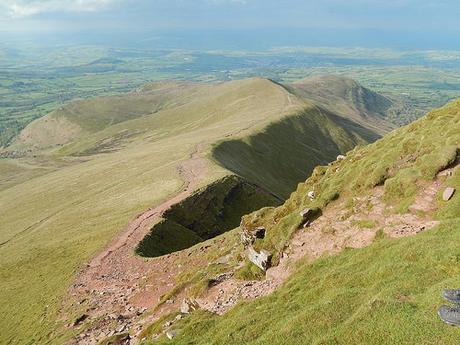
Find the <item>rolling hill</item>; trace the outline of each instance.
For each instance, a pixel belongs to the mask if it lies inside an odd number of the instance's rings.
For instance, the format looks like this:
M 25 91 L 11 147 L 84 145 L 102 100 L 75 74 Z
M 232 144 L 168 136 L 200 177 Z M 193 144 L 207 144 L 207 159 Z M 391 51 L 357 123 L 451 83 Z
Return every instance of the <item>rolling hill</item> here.
M 195 205 L 212 205 L 216 197 L 210 185 L 236 175 L 243 180 L 241 187 L 224 189 L 224 196 L 236 201 L 232 209 L 216 209 L 211 218 L 203 220 L 203 224 L 208 224 L 228 230 L 230 225 L 218 220 L 228 211 L 234 220 L 265 205 L 275 206 L 288 197 L 297 184 L 308 176 L 316 165 L 331 162 L 340 154 L 373 141 L 391 127 L 379 115 L 370 105 L 358 107 L 359 99 L 339 112 L 319 100 L 289 92 L 290 88 L 265 79 L 252 79 L 215 84 L 198 84 L 182 82 L 153 83 L 125 95 L 74 101 L 27 126 L 3 153 L 0 162 L 0 207 L 2 211 L 0 237 L 1 272 L 0 287 L 2 300 L 1 311 L 10 317 L 0 320 L 0 343 L 62 343 L 81 330 L 62 327 L 69 321 L 62 316 L 63 302 L 78 273 L 104 248 L 111 248 L 111 242 L 133 220 L 142 211 L 171 206 L 173 202 L 185 202 L 197 190 L 201 190 L 199 200 L 209 200 Z M 181 228 L 192 245 L 208 237 L 195 238 L 181 220 Z M 191 209 L 186 216 L 194 218 L 211 213 Z M 152 219 L 141 224 L 147 232 L 154 224 Z M 134 257 L 135 265 L 150 261 Z M 126 231 L 128 240 L 136 237 Z M 163 211 L 152 215 L 161 218 Z

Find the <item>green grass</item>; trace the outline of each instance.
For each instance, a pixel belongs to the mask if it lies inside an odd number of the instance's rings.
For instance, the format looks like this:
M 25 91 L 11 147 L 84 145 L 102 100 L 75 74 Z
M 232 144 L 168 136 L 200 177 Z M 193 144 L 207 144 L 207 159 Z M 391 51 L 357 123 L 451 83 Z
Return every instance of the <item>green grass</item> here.
M 288 282 L 271 296 L 249 303 L 243 303 L 221 318 L 204 313 L 197 313 L 176 327 L 182 330 L 174 341 L 160 341 L 158 344 L 328 344 L 453 344 L 458 342 L 459 330 L 442 324 L 437 315 L 437 309 L 443 302 L 439 296 L 443 288 L 458 287 L 460 248 L 457 240 L 458 220 L 445 223 L 435 230 L 413 238 L 394 240 L 383 239 L 362 250 L 348 250 L 337 256 L 320 260 L 310 265 L 304 264 Z
M 352 224 L 362 229 L 371 229 L 375 228 L 376 224 L 377 223 L 373 220 L 356 220 L 358 221 L 353 221 Z
M 227 169 L 234 172 L 259 185 L 264 186 L 270 191 L 286 199 L 295 188 L 298 182 L 308 177 L 316 166 L 325 164 L 336 159 L 337 155 L 348 151 L 357 145 L 364 144 L 375 140 L 379 137 L 376 133 L 353 122 L 340 117 L 326 110 L 308 104 L 301 113 L 282 122 L 273 123 L 261 132 L 246 138 L 224 141 L 213 148 L 213 158 Z
M 299 265 L 295 274 L 280 288 L 271 295 L 251 302 L 242 302 L 224 316 L 218 317 L 205 312 L 197 312 L 174 326 L 181 331 L 173 341 L 161 340 L 158 344 L 398 344 L 456 344 L 460 336 L 459 330 L 443 324 L 437 316 L 437 309 L 443 302 L 440 295 L 443 288 L 458 288 L 460 271 L 460 245 L 458 240 L 460 213 L 460 195 L 455 195 L 450 202 L 443 202 L 438 194 L 436 218 L 441 223 L 433 229 L 412 237 L 397 239 L 386 238 L 381 231 L 372 245 L 362 249 L 348 249 L 337 255 L 322 258 L 312 263 L 305 262 Z M 398 206 L 414 193 L 412 189 L 407 195 L 387 186 L 388 181 L 396 181 L 404 188 L 433 178 L 433 173 L 443 169 L 454 161 L 460 147 L 460 101 L 455 101 L 408 126 L 397 130 L 375 143 L 348 153 L 346 160 L 315 169 L 313 175 L 292 194 L 290 198 L 282 207 L 265 209 L 246 217 L 251 224 L 268 226 L 267 236 L 259 246 L 278 250 L 296 229 L 299 209 L 315 205 L 323 208 L 339 195 L 346 198 L 366 195 L 373 186 L 365 181 L 367 177 L 366 171 L 375 165 L 388 171 L 385 189 L 389 202 L 388 206 L 398 212 Z M 460 167 L 456 166 L 453 177 L 441 178 L 441 193 L 446 185 L 460 189 Z M 312 202 L 305 196 L 308 190 L 316 190 L 318 197 Z
M 15 160 L 2 160 L 0 166 L 6 174 L 0 175 L 0 185 L 4 186 L 0 194 L 0 244 L 0 295 L 2 300 L 0 312 L 9 317 L 0 319 L 0 343 L 22 344 L 27 343 L 62 343 L 71 335 L 56 318 L 63 298 L 80 267 L 111 240 L 138 213 L 177 193 L 183 186 L 183 181 L 177 170 L 179 163 L 189 158 L 199 143 L 204 147 L 203 155 L 210 158 L 200 187 L 232 173 L 211 160 L 211 147 L 224 139 L 239 140 L 262 133 L 271 124 L 291 120 L 305 107 L 305 103 L 289 94 L 284 88 L 267 80 L 257 78 L 248 80 L 212 85 L 191 86 L 191 91 L 179 89 L 174 97 L 161 110 L 142 116 L 126 116 L 122 113 L 117 114 L 110 126 L 110 115 L 96 124 L 97 131 L 88 129 L 93 120 L 90 113 L 76 112 L 57 117 L 65 120 L 63 128 L 54 122 L 51 127 L 43 126 L 46 117 L 30 128 L 30 134 L 43 139 L 47 148 L 37 148 L 36 157 L 31 155 Z M 61 147 L 59 136 L 53 137 L 49 129 L 69 128 L 70 121 L 84 130 L 71 137 L 71 142 Z M 189 272 L 180 279 L 184 284 L 212 278 L 212 267 L 205 272 Z M 341 124 L 328 120 L 328 131 L 345 132 L 333 126 Z M 301 163 L 314 152 L 305 147 Z M 104 99 L 104 109 L 110 112 L 112 104 Z M 283 156 L 279 161 L 289 160 L 293 156 Z M 25 147 L 31 143 L 24 141 L 19 143 Z M 275 165 L 265 167 L 273 172 Z M 287 180 L 290 186 L 298 182 Z M 69 132 L 53 131 L 59 135 Z M 131 94 L 126 98 L 139 97 Z M 261 184 L 269 191 L 268 185 Z
M 264 273 L 260 268 L 256 266 L 251 262 L 246 262 L 243 267 L 235 271 L 234 278 L 235 278 L 239 280 L 244 280 L 248 281 L 253 280 L 261 280 L 265 278 L 265 274 Z

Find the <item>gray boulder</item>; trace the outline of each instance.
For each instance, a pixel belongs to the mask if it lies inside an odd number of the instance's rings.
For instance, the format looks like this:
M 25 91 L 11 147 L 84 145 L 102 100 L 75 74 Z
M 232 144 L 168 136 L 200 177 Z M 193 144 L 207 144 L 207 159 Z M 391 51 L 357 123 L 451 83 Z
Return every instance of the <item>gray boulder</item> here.
M 456 189 L 451 187 L 447 187 L 444 191 L 442 196 L 444 201 L 448 201 L 452 198 L 455 193 Z
M 247 256 L 249 260 L 257 266 L 264 271 L 266 271 L 270 264 L 271 259 L 272 255 L 267 251 L 263 250 L 259 253 L 251 246 L 250 246 L 247 251 Z

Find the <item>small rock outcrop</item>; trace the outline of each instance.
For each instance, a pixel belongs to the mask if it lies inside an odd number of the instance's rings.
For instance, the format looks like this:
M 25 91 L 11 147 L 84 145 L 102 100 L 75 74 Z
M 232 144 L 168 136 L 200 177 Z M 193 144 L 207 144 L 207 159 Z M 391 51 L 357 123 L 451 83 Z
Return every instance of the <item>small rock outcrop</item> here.
M 243 230 L 240 234 L 240 240 L 244 247 L 246 248 L 254 243 L 255 239 L 249 231 L 245 230 Z
M 452 187 L 447 187 L 444 191 L 442 197 L 444 201 L 448 201 L 452 198 L 455 193 L 456 189 Z
M 197 302 L 193 300 L 185 298 L 182 302 L 180 309 L 180 312 L 183 314 L 188 314 L 195 310 L 199 309 L 199 306 Z
M 311 200 L 314 200 L 316 196 L 316 193 L 313 191 L 309 191 L 307 195 Z
M 246 248 L 253 244 L 254 243 L 256 239 L 261 239 L 265 238 L 266 231 L 265 227 L 261 226 L 258 227 L 252 230 L 247 230 L 249 229 L 244 228 L 240 235 L 240 239 L 242 244 Z
M 247 256 L 249 260 L 257 266 L 264 271 L 266 271 L 269 267 L 272 255 L 267 251 L 262 249 L 260 253 L 258 253 L 251 245 L 247 250 Z

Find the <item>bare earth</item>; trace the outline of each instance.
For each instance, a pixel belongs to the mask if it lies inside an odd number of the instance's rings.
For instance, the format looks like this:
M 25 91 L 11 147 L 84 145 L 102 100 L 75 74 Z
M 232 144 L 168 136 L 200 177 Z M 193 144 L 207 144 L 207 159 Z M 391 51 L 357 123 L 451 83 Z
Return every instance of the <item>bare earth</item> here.
M 85 317 L 92 320 L 90 328 L 81 328 L 78 335 L 73 339 L 72 344 L 95 344 L 108 336 L 129 331 L 130 334 L 139 335 L 143 327 L 167 313 L 178 310 L 185 294 L 183 291 L 175 300 L 159 305 L 160 297 L 175 288 L 175 278 L 186 268 L 177 264 L 185 259 L 189 268 L 206 265 L 203 256 L 209 246 L 203 246 L 192 251 L 186 250 L 154 259 L 145 260 L 134 255 L 133 251 L 138 242 L 146 235 L 155 221 L 172 205 L 184 199 L 190 195 L 206 172 L 207 166 L 206 160 L 200 157 L 201 148 L 199 145 L 190 159 L 183 162 L 178 169 L 185 182 L 183 191 L 154 208 L 148 210 L 131 221 L 123 232 L 79 274 L 70 292 L 72 305 L 85 310 Z M 234 279 L 231 272 L 218 284 L 212 287 L 200 298 L 196 300 L 200 307 L 220 315 L 228 311 L 241 299 L 252 299 L 270 294 L 286 280 L 294 270 L 295 263 L 302 259 L 310 262 L 325 255 L 334 255 L 346 248 L 362 248 L 371 244 L 380 229 L 388 236 L 394 238 L 409 236 L 431 229 L 438 223 L 430 217 L 436 206 L 435 198 L 441 187 L 439 178 L 433 181 L 424 183 L 408 213 L 402 214 L 385 213 L 386 206 L 382 201 L 383 187 L 376 187 L 370 196 L 355 199 L 355 204 L 352 210 L 346 208 L 343 201 L 338 201 L 328 206 L 322 215 L 307 228 L 296 232 L 290 244 L 285 250 L 278 266 L 268 269 L 266 279 L 262 281 L 242 281 Z M 368 228 L 363 227 L 363 221 L 373 224 Z M 134 338 L 125 342 L 133 344 L 139 341 Z M 170 327 L 171 322 L 164 326 L 164 332 Z M 68 327 L 74 327 L 78 329 L 79 325 L 68 324 Z M 449 169 L 439 175 L 444 175 L 453 169 Z
M 160 297 L 174 286 L 173 276 L 180 272 L 173 263 L 177 255 L 173 254 L 154 260 L 146 260 L 134 255 L 134 248 L 150 230 L 152 226 L 169 207 L 183 200 L 191 195 L 207 172 L 207 160 L 201 157 L 203 146 L 199 144 L 195 151 L 188 160 L 182 162 L 177 169 L 184 181 L 184 187 L 181 192 L 157 206 L 140 214 L 128 224 L 123 232 L 114 239 L 112 243 L 92 260 L 76 279 L 69 293 L 74 305 L 85 307 L 85 319 L 99 319 L 100 321 L 89 329 L 84 330 L 70 344 L 96 344 L 102 339 L 108 336 L 130 330 L 139 331 L 142 325 L 136 321 L 148 310 L 157 304 Z M 148 283 L 153 280 L 153 284 Z

